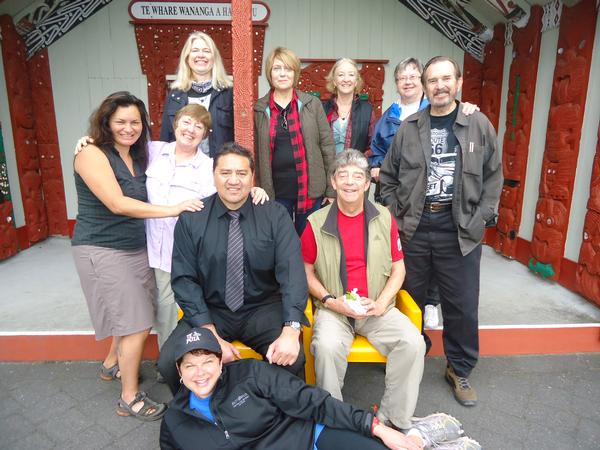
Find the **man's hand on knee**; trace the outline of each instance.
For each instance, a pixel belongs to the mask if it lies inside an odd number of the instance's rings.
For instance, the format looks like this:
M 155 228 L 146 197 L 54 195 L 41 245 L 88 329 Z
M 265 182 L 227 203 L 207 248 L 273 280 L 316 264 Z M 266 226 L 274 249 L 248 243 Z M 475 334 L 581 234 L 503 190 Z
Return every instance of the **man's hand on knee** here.
M 267 359 L 270 363 L 285 366 L 291 365 L 295 363 L 298 357 L 300 349 L 299 336 L 299 332 L 287 326 L 283 327 L 281 335 L 269 346 L 266 356 Z
M 222 353 L 222 362 L 225 363 L 231 362 L 237 360 L 235 359 L 240 359 L 241 356 L 238 349 L 230 342 L 223 339 L 220 336 L 217 332 L 213 324 L 208 324 L 203 326 L 203 327 L 211 330 L 217 339 L 221 347 Z

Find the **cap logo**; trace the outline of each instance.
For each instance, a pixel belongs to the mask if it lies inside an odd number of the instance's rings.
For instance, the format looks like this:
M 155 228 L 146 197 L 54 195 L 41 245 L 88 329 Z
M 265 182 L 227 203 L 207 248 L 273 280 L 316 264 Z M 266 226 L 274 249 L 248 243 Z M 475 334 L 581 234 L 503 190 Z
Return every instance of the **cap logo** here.
M 191 333 L 189 333 L 186 337 L 186 345 L 190 343 L 199 341 L 202 335 L 199 332 L 195 331 Z

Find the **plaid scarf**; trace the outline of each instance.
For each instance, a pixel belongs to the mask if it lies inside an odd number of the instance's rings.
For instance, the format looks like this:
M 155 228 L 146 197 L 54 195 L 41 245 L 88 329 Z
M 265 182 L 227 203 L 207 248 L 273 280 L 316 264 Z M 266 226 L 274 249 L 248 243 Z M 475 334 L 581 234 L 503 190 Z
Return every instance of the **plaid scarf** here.
M 305 147 L 302 134 L 298 108 L 298 97 L 294 89 L 287 117 L 288 130 L 290 134 L 290 138 L 297 174 L 298 194 L 296 212 L 298 214 L 303 214 L 312 208 L 314 201 L 308 197 L 308 172 Z M 270 119 L 270 141 L 271 161 L 273 153 L 276 134 L 276 126 L 279 120 L 280 112 L 275 103 L 272 89 L 269 97 Z

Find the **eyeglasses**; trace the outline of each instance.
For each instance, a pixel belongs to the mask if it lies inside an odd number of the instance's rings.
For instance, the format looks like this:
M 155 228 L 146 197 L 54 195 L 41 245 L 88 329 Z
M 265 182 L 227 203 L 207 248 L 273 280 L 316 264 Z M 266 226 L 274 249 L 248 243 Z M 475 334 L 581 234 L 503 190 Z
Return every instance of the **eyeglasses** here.
M 288 124 L 287 117 L 288 111 L 287 109 L 283 109 L 281 113 L 282 121 L 281 125 L 284 130 L 288 130 Z
M 407 81 L 414 82 L 419 79 L 419 76 L 415 75 L 410 75 L 412 76 L 402 76 L 398 78 L 397 77 L 397 81 L 403 82 L 403 83 Z

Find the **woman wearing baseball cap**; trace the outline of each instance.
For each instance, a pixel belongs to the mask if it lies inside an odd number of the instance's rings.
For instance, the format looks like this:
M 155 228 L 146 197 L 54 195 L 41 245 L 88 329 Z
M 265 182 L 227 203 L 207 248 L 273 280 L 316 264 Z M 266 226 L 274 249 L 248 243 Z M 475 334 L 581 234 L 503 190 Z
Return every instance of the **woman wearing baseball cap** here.
M 371 412 L 359 409 L 331 397 L 329 393 L 317 387 L 305 384 L 302 380 L 279 368 L 253 359 L 245 359 L 222 365 L 220 345 L 210 330 L 203 328 L 193 328 L 177 343 L 176 362 L 182 386 L 171 402 L 162 422 L 160 434 L 160 449 L 217 449 L 228 448 L 326 450 L 332 449 L 357 450 L 396 449 L 419 450 L 431 446 L 431 436 L 427 436 L 428 429 L 419 430 L 418 424 L 405 435 L 379 422 Z M 462 433 L 461 423 L 445 414 L 446 428 L 435 432 L 445 434 L 445 440 L 458 438 Z M 463 446 L 452 448 L 477 449 L 481 446 Z

